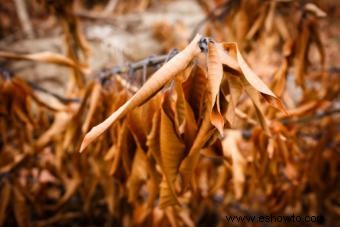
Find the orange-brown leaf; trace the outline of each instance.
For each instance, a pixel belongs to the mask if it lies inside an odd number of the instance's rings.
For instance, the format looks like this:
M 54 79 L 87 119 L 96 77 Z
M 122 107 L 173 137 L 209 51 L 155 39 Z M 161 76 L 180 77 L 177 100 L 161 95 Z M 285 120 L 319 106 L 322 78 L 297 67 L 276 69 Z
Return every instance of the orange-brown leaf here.
M 133 96 L 123 105 L 119 109 L 113 113 L 104 121 L 98 125 L 92 128 L 91 131 L 86 134 L 81 146 L 80 151 L 82 151 L 92 142 L 105 131 L 115 122 L 124 116 L 130 110 L 139 105 L 143 103 L 151 97 L 165 85 L 166 83 L 180 72 L 185 69 L 190 62 L 194 56 L 201 52 L 197 44 L 201 36 L 197 35 L 192 41 L 185 49 L 170 60 L 154 73 L 151 77 L 140 89 L 137 93 Z

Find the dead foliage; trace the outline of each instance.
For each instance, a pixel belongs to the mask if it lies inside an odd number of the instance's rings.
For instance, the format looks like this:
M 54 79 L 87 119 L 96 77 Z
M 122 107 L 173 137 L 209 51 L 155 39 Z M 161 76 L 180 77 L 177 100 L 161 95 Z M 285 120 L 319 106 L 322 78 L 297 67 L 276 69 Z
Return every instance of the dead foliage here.
M 336 224 L 340 215 L 339 200 L 339 142 L 339 70 L 327 68 L 325 50 L 317 23 L 327 14 L 314 4 L 297 1 L 241 1 L 225 1 L 197 1 L 208 14 L 198 28 L 204 35 L 196 34 L 188 44 L 184 25 L 179 22 L 173 25 L 161 22 L 155 25 L 153 35 L 160 40 L 167 55 L 153 57 L 131 64 L 95 72 L 88 67 L 88 57 L 91 53 L 80 27 L 79 18 L 75 15 L 72 1 L 47 1 L 45 6 L 55 15 L 62 26 L 66 47 L 66 54 L 46 52 L 22 54 L 0 50 L 0 58 L 6 60 L 0 72 L 0 226 L 41 226 L 82 224 L 88 225 L 137 226 L 223 226 L 228 224 L 224 219 L 226 215 L 324 215 L 328 225 Z M 70 69 L 70 79 L 65 97 L 61 97 L 10 71 L 7 62 L 19 60 L 60 65 Z M 269 62 L 276 70 L 260 78 L 250 64 L 260 53 L 267 56 L 280 55 L 278 63 Z M 124 13 L 135 10 L 144 11 L 154 1 L 143 1 L 137 6 L 128 1 L 108 1 L 106 12 Z M 313 53 L 318 55 L 317 61 L 309 58 Z

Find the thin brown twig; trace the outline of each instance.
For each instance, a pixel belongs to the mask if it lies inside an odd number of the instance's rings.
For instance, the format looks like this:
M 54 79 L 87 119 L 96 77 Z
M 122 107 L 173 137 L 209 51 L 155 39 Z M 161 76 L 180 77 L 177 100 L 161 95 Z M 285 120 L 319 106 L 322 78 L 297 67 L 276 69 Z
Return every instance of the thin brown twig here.
M 314 115 L 311 115 L 296 119 L 284 119 L 280 121 L 281 123 L 285 125 L 296 124 L 302 124 L 307 123 L 312 121 L 321 119 L 325 117 L 340 113 L 340 108 L 336 108 L 334 109 L 325 111 L 313 114 Z M 248 139 L 250 139 L 252 132 L 252 128 L 248 129 L 242 130 L 242 134 L 243 138 Z
M 306 116 L 295 120 L 289 119 L 285 119 L 281 121 L 282 123 L 286 125 L 291 124 L 300 124 L 307 123 L 311 121 L 317 120 L 331 115 L 340 113 L 340 108 L 336 108 L 336 109 L 329 110 L 327 111 L 319 112 L 313 115 Z
M 131 74 L 137 71 L 146 67 L 152 67 L 157 66 L 169 60 L 173 57 L 178 53 L 178 50 L 174 49 L 169 54 L 156 56 L 151 56 L 139 61 L 121 66 L 116 66 L 113 68 L 109 70 L 104 70 L 99 73 L 99 78 L 103 83 L 107 80 L 112 76 L 118 74 L 130 73 Z
M 41 86 L 30 80 L 25 80 L 28 85 L 34 90 L 36 90 L 50 95 L 57 99 L 61 102 L 65 104 L 75 102 L 80 102 L 80 99 L 76 98 L 68 98 L 64 97 L 46 89 Z M 12 72 L 6 68 L 2 67 L 0 67 L 0 77 L 1 77 L 6 80 L 10 80 L 14 76 Z

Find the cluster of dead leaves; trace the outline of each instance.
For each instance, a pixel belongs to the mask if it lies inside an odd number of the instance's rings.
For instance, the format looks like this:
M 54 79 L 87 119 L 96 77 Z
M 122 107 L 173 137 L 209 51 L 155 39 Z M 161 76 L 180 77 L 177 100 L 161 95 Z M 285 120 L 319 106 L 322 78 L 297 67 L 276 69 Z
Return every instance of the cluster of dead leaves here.
M 119 78 L 114 76 L 103 84 L 98 81 L 91 81 L 74 92 L 81 98 L 79 102 L 68 104 L 42 100 L 25 81 L 0 71 L 0 225 L 39 226 L 77 222 L 85 224 L 91 222 L 97 225 L 107 224 L 121 226 L 150 225 L 192 226 L 199 225 L 225 225 L 225 215 L 260 215 L 277 214 L 326 215 L 327 223 L 336 223 L 339 213 L 339 157 L 337 149 L 340 141 L 337 130 L 338 118 L 321 114 L 332 109 L 339 92 L 338 73 L 324 71 L 309 74 L 308 86 L 304 85 L 307 66 L 308 47 L 315 41 L 323 57 L 322 47 L 315 28 L 316 18 L 309 14 L 301 17 L 299 29 L 294 37 L 280 26 L 287 26 L 275 12 L 282 2 L 274 2 L 262 5 L 252 28 L 235 32 L 237 42 L 219 42 L 198 35 L 183 50 L 168 61 L 150 77 L 136 93 L 129 92 Z M 281 65 L 272 79 L 271 89 L 255 74 L 243 56 L 247 45 L 255 45 L 254 36 L 262 32 L 264 37 L 282 35 L 284 57 Z M 13 60 L 26 60 L 51 63 L 71 67 L 73 76 L 89 74 L 89 70 L 79 62 L 86 59 L 86 47 L 82 44 L 80 31 L 70 31 L 73 15 L 70 20 L 65 20 L 66 43 L 69 47 L 67 57 L 58 54 L 44 53 L 21 55 L 0 51 L 0 57 Z M 291 92 L 287 72 L 294 62 L 297 85 L 302 86 L 303 96 L 297 100 Z M 182 47 L 184 38 L 178 39 L 174 36 L 163 48 L 168 50 L 173 44 Z M 70 48 L 72 42 L 77 42 L 79 52 L 84 53 L 84 59 L 78 59 Z M 233 23 L 244 21 L 245 13 L 235 10 Z M 162 40 L 170 30 L 166 26 L 163 31 L 155 31 Z M 210 27 L 210 35 L 218 40 L 226 37 L 216 35 Z M 304 10 L 318 12 L 315 8 L 306 5 Z M 247 8 L 247 1 L 243 1 L 238 9 Z M 288 108 L 287 112 L 278 97 L 282 97 Z M 211 26 L 226 26 L 214 21 Z M 228 24 L 236 30 L 243 26 Z M 320 118 L 314 118 L 320 112 Z
M 205 29 L 206 34 L 213 37 L 218 40 L 235 40 L 239 45 L 241 50 L 246 50 L 250 52 L 249 57 L 257 60 L 260 55 L 264 62 L 269 62 L 274 65 L 280 60 L 281 65 L 277 72 L 277 77 L 283 74 L 286 74 L 290 66 L 294 66 L 294 75 L 297 85 L 304 87 L 306 82 L 304 77 L 309 64 L 316 63 L 315 59 L 311 60 L 309 58 L 313 45 L 317 48 L 321 70 L 324 70 L 325 60 L 325 51 L 321 41 L 319 27 L 319 18 L 326 18 L 326 13 L 313 3 L 303 3 L 299 1 L 271 1 L 263 2 L 258 0 L 244 1 L 231 1 L 222 2 L 218 1 L 212 2 L 198 1 L 204 10 L 209 12 Z M 278 48 L 280 52 L 276 51 Z

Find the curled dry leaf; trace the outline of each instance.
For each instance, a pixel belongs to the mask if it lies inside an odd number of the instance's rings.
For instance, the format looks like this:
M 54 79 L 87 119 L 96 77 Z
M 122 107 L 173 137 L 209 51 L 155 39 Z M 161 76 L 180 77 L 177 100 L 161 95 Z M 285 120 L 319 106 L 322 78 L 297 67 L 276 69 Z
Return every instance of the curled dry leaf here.
M 162 107 L 161 113 L 160 136 L 160 149 L 163 168 L 164 175 L 163 180 L 160 187 L 160 207 L 164 207 L 170 205 L 178 204 L 179 203 L 176 196 L 175 187 L 175 183 L 178 173 L 179 166 L 184 156 L 185 146 L 181 140 L 180 140 L 179 136 L 175 130 L 175 125 L 173 121 L 165 111 Z
M 170 60 L 165 64 L 151 76 L 149 80 L 122 106 L 116 111 L 109 116 L 105 121 L 91 129 L 91 131 L 86 134 L 81 146 L 80 151 L 82 151 L 93 141 L 111 126 L 115 122 L 121 118 L 130 110 L 141 104 L 147 100 L 163 87 L 166 83 L 180 72 L 185 69 L 190 62 L 194 56 L 200 53 L 200 49 L 198 45 L 198 41 L 200 40 L 201 36 L 197 35 L 186 48 Z
M 133 74 L 124 66 L 105 71 L 106 77 L 96 73 L 102 83 L 90 79 L 87 87 L 82 86 L 86 79 L 78 69 L 80 62 L 87 62 L 87 53 L 75 18 L 66 12 L 59 15 L 64 24 L 68 57 L 76 64 L 44 55 L 42 60 L 25 56 L 20 59 L 50 62 L 71 67 L 79 86 L 69 86 L 66 99 L 79 95 L 78 99 L 57 108 L 48 101 L 42 104 L 35 97 L 34 86 L 0 68 L 0 225 L 42 226 L 61 225 L 67 226 L 90 221 L 95 225 L 140 226 L 166 226 L 225 225 L 225 215 L 256 215 L 270 213 L 309 215 L 323 211 L 328 224 L 336 226 L 339 212 L 337 187 L 339 183 L 339 161 L 337 150 L 340 139 L 337 128 L 339 110 L 335 100 L 339 94 L 338 68 L 309 67 L 308 57 L 314 63 L 319 52 L 322 66 L 329 55 L 324 55 L 331 42 L 324 46 L 320 41 L 329 35 L 319 32 L 317 24 L 319 12 L 300 1 L 276 0 L 259 5 L 260 0 L 245 1 L 199 0 L 200 4 L 218 5 L 202 22 L 211 25 L 209 32 L 216 39 L 231 40 L 230 36 L 236 37 L 238 43 L 217 43 L 204 38 L 174 58 L 175 54 L 147 59 L 130 64 Z M 115 110 L 112 122 L 116 124 L 83 155 L 77 153 L 83 135 L 94 125 L 101 122 Z M 164 65 L 140 91 L 136 81 L 159 66 L 166 58 L 176 59 Z M 289 116 L 285 116 L 274 109 L 266 109 L 265 100 L 280 108 L 277 97 L 284 97 L 290 107 Z M 242 51 L 266 73 L 268 66 L 273 70 L 260 79 L 247 64 Z M 305 86 L 296 91 L 291 72 L 294 60 Z M 63 2 L 71 12 L 72 0 L 52 1 L 63 9 Z M 119 0 L 116 8 L 133 6 L 134 2 Z M 274 82 L 269 90 L 262 78 Z M 254 121 L 255 113 L 266 132 Z M 139 93 L 124 105 L 132 93 Z M 234 27 L 226 30 L 225 22 Z M 248 27 L 250 21 L 254 22 L 252 27 Z M 267 117 L 271 121 L 267 128 Z M 311 44 L 316 44 L 315 52 Z M 227 130 L 231 126 L 236 130 Z
M 210 109 L 210 118 L 211 122 L 218 130 L 221 135 L 223 135 L 224 119 L 220 112 L 219 102 L 219 98 L 220 88 L 223 76 L 223 70 L 222 63 L 221 63 L 217 48 L 215 43 L 209 42 L 208 47 L 208 78 L 209 90 L 210 100 L 207 104 L 209 109 Z
M 226 50 L 230 49 L 236 52 L 236 58 L 241 70 L 244 77 L 252 87 L 254 87 L 265 99 L 267 101 L 273 106 L 285 113 L 286 113 L 286 110 L 280 100 L 268 87 L 254 72 L 248 65 L 242 56 L 238 47 L 236 43 L 222 43 L 222 45 Z
M 0 58 L 4 58 L 14 60 L 25 60 L 41 62 L 55 64 L 70 67 L 78 70 L 84 74 L 88 74 L 90 73 L 89 69 L 84 66 L 80 65 L 76 63 L 72 60 L 71 59 L 59 54 L 50 52 L 44 52 L 32 54 L 19 54 L 10 52 L 0 51 Z
M 305 10 L 309 11 L 313 13 L 318 17 L 326 17 L 327 15 L 324 11 L 319 8 L 319 7 L 312 3 L 308 3 L 304 6 Z

